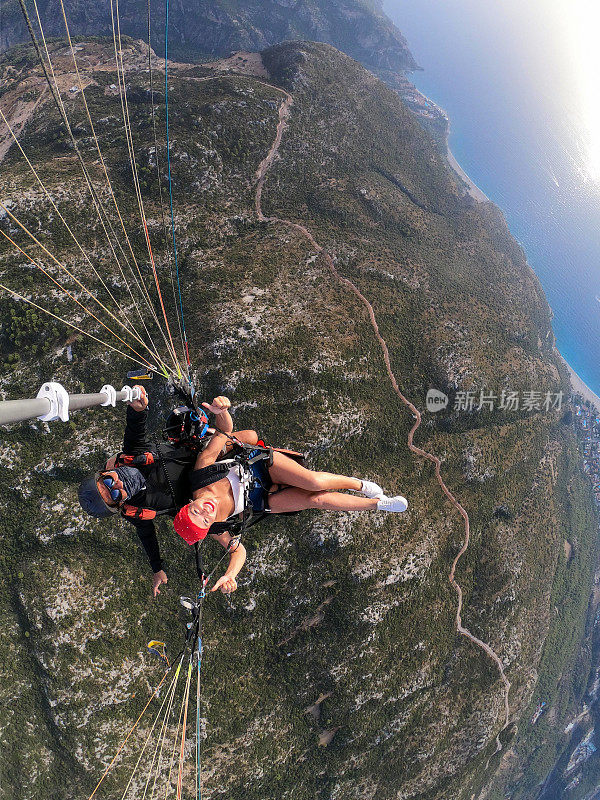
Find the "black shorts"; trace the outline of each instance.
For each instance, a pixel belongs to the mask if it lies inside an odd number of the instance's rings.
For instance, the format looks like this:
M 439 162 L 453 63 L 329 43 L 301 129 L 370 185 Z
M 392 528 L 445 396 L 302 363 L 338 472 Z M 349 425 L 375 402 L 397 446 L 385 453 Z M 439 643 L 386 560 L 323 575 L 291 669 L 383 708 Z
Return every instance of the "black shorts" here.
M 269 490 L 272 486 L 272 482 L 268 472 L 267 459 L 258 461 L 250 466 L 252 484 L 250 488 L 249 497 L 254 513 L 262 513 L 269 510 L 268 500 Z M 250 457 L 254 456 L 254 451 L 250 453 Z

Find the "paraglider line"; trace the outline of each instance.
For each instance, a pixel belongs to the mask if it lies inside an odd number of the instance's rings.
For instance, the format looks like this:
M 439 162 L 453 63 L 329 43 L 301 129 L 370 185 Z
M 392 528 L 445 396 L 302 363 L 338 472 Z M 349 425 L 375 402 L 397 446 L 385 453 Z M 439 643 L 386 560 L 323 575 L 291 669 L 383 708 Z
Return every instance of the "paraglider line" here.
M 93 800 L 94 796 L 112 768 L 116 760 L 140 722 L 145 713 L 152 701 L 158 693 L 170 670 L 166 670 L 160 682 L 154 690 L 139 716 L 115 754 L 113 758 L 94 789 L 88 800 Z
M 174 218 L 173 203 L 172 178 L 170 156 L 169 121 L 168 73 L 168 31 L 169 9 L 169 0 L 165 0 L 165 104 L 166 126 L 166 146 L 168 173 L 169 198 L 172 239 L 179 301 L 179 305 L 185 354 L 187 364 L 190 386 L 192 385 L 189 353 L 187 336 L 184 317 L 177 253 Z

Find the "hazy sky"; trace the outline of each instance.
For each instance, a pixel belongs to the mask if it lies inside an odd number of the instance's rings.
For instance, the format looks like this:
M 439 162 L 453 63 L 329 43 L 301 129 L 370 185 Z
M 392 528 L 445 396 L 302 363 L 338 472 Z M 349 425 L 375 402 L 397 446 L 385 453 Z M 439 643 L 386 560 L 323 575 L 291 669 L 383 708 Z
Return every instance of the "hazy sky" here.
M 573 151 L 570 155 L 578 164 L 582 179 L 600 179 L 600 8 L 598 0 L 492 0 L 384 0 L 384 7 L 406 36 L 417 61 L 427 68 L 435 69 L 435 47 L 441 36 L 450 37 L 455 58 L 451 64 L 443 67 L 451 70 L 451 78 L 468 85 L 470 76 L 483 67 L 488 71 L 488 79 L 494 79 L 494 71 L 503 72 L 498 81 L 507 92 L 506 100 L 514 109 L 520 105 L 523 115 L 546 113 L 555 120 L 562 116 L 571 133 Z M 431 30 L 431 50 L 423 31 Z M 421 32 L 419 36 L 411 36 L 418 28 Z
M 450 144 L 459 162 L 504 213 L 514 236 L 522 243 L 530 263 L 539 276 L 555 315 L 553 325 L 561 352 L 600 395 L 600 205 L 600 0 L 384 0 L 384 8 L 406 37 L 415 58 L 426 71 L 413 76 L 419 88 L 441 104 L 450 113 Z

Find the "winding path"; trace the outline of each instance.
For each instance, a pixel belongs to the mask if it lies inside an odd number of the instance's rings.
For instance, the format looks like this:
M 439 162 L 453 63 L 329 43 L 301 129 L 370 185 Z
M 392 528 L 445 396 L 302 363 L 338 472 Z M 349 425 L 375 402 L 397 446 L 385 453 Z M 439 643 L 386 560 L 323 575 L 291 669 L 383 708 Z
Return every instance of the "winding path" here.
M 450 502 L 463 518 L 465 529 L 464 542 L 451 565 L 449 581 L 457 594 L 456 628 L 459 634 L 467 638 L 486 653 L 497 667 L 504 689 L 504 701 L 505 721 L 503 727 L 496 737 L 497 753 L 503 748 L 499 736 L 508 726 L 510 722 L 509 692 L 511 685 L 505 674 L 504 666 L 500 658 L 489 645 L 471 633 L 462 623 L 463 596 L 462 590 L 455 577 L 457 567 L 470 542 L 470 525 L 468 513 L 449 490 L 441 477 L 441 462 L 438 457 L 414 445 L 413 438 L 422 421 L 421 414 L 415 406 L 402 394 L 392 369 L 387 343 L 380 333 L 373 307 L 355 284 L 338 272 L 332 257 L 315 239 L 313 235 L 304 225 L 274 216 L 266 216 L 262 209 L 262 192 L 267 174 L 278 153 L 282 138 L 289 119 L 293 99 L 291 95 L 278 87 L 271 86 L 286 95 L 279 108 L 279 119 L 275 139 L 267 155 L 260 164 L 256 173 L 255 209 L 259 220 L 263 222 L 282 224 L 299 232 L 308 240 L 313 248 L 323 257 L 334 277 L 357 297 L 366 309 L 376 337 L 380 345 L 388 376 L 395 393 L 412 413 L 415 421 L 408 435 L 408 447 L 413 453 L 430 461 L 435 465 L 435 475 L 442 490 Z

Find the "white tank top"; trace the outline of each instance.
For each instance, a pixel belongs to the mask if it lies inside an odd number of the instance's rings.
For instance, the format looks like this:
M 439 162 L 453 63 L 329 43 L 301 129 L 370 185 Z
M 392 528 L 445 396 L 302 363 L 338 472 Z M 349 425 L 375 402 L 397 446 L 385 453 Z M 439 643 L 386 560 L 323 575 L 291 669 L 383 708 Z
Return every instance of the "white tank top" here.
M 245 506 L 245 491 L 249 484 L 249 477 L 241 465 L 236 465 L 231 468 L 226 476 L 231 486 L 234 500 L 234 510 L 231 516 L 243 513 Z

